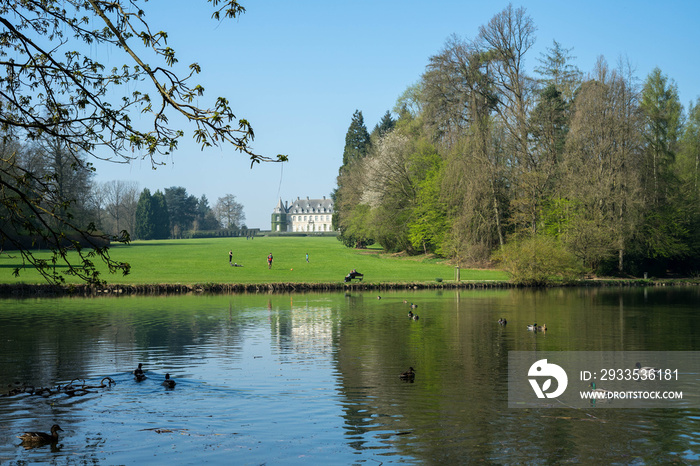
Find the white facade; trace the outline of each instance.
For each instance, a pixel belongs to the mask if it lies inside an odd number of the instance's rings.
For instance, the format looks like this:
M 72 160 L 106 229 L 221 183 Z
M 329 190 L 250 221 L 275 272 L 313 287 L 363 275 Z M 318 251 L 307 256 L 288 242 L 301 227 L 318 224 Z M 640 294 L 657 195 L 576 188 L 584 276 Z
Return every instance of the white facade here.
M 283 206 L 281 199 L 273 212 L 273 231 L 302 232 L 328 232 L 332 231 L 333 200 L 324 197 L 321 199 L 302 199 L 298 198 L 289 205 L 286 202 Z M 275 224 L 275 218 L 282 220 Z

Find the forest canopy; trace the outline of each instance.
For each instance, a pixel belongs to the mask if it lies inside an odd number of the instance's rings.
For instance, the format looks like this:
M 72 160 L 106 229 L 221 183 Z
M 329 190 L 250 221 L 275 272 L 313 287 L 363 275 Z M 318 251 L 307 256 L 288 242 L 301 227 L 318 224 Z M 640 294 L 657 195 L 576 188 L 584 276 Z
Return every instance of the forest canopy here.
M 521 262 L 540 263 L 544 256 L 561 258 L 549 274 L 550 278 L 566 270 L 567 279 L 585 273 L 633 275 L 679 273 L 696 273 L 700 251 L 700 100 L 685 109 L 680 103 L 676 83 L 657 68 L 640 81 L 626 60 L 612 68 L 602 56 L 587 74 L 572 64 L 572 50 L 555 41 L 540 57 L 531 57 L 537 27 L 524 8 L 507 7 L 479 29 L 473 40 L 451 35 L 442 49 L 430 57 L 422 77 L 396 101 L 394 127 L 380 135 L 374 130 L 367 143 L 346 149 L 335 194 L 340 241 L 358 248 L 377 242 L 389 251 L 437 254 L 464 265 L 484 265 L 497 258 L 503 268 L 520 261 L 511 268 L 517 282 L 541 283 Z M 345 142 L 363 133 L 356 111 Z M 537 64 L 529 72 L 526 59 Z

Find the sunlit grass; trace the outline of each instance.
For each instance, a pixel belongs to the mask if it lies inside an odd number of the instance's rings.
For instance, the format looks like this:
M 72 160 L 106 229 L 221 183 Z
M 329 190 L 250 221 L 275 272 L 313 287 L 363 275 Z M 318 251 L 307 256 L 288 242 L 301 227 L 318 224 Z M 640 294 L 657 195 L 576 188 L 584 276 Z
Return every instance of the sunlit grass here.
M 419 256 L 407 258 L 382 253 L 379 249 L 357 250 L 346 248 L 335 237 L 259 237 L 253 240 L 242 238 L 225 238 L 149 241 L 136 241 L 128 245 L 115 245 L 110 248 L 112 259 L 131 264 L 131 273 L 126 276 L 108 274 L 105 266 L 102 278 L 109 283 L 148 284 L 259 283 L 326 283 L 341 282 L 346 274 L 353 269 L 363 273 L 365 282 L 378 283 L 434 282 L 438 277 L 447 282 L 452 281 L 455 274 L 455 267 L 439 259 Z M 11 271 L 21 263 L 18 255 L 8 252 L 0 254 L 0 283 L 43 283 L 44 281 L 34 269 L 23 269 L 17 279 Z M 499 270 L 477 270 L 461 269 L 461 280 L 508 280 L 507 274 Z M 233 261 L 244 267 L 229 267 L 228 252 L 233 249 Z M 274 257 L 272 269 L 268 269 L 266 258 L 270 252 Z M 36 256 L 48 258 L 48 253 L 38 251 Z M 68 283 L 78 283 L 72 277 Z M 309 262 L 304 258 L 309 253 Z

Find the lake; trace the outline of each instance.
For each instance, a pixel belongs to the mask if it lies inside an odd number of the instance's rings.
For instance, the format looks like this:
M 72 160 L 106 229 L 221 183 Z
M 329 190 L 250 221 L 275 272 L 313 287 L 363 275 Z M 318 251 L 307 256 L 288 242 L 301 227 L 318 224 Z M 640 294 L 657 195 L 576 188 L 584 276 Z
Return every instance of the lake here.
M 0 299 L 0 394 L 0 464 L 201 464 L 460 464 L 481 462 L 502 464 L 605 463 L 630 464 L 664 463 L 693 464 L 700 462 L 700 411 L 694 407 L 667 409 L 630 409 L 572 408 L 514 409 L 508 407 L 508 352 L 513 351 L 694 351 L 700 349 L 699 287 L 654 287 L 650 288 L 583 288 L 423 291 L 376 292 L 147 297 Z M 24 449 L 17 436 L 26 431 L 48 431 L 54 422 L 64 429 L 57 444 Z M 147 379 L 137 383 L 131 373 L 142 362 Z M 547 332 L 530 332 L 526 326 L 535 322 L 547 325 Z M 415 380 L 402 380 L 398 374 L 415 367 Z M 167 372 L 177 383 L 172 390 L 161 385 Z M 6 394 L 26 386 L 34 386 L 34 393 Z M 420 316 L 419 320 L 408 319 L 409 310 Z M 73 391 L 56 387 L 72 382 Z M 498 318 L 507 318 L 507 326 L 498 325 Z

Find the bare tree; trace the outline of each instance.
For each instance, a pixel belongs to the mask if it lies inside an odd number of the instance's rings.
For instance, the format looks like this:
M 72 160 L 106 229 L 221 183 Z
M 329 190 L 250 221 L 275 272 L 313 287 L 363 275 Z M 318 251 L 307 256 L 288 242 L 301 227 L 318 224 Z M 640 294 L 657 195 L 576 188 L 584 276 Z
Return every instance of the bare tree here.
M 133 231 L 134 227 L 134 217 L 140 191 L 138 183 L 134 181 L 115 180 L 104 183 L 103 187 L 106 204 L 105 209 L 114 223 L 114 231 L 118 232 L 124 230 Z
M 243 211 L 243 205 L 235 200 L 235 195 L 228 194 L 223 197 L 218 198 L 214 211 L 217 219 L 223 227 L 231 229 L 240 228 L 245 220 L 245 215 Z
M 523 218 L 522 224 L 527 225 L 536 233 L 538 216 L 542 201 L 545 196 L 544 181 L 537 173 L 541 162 L 537 153 L 531 149 L 529 141 L 530 130 L 529 118 L 534 102 L 535 81 L 526 74 L 524 61 L 526 54 L 534 44 L 536 27 L 524 8 L 515 9 L 509 4 L 503 11 L 493 17 L 488 24 L 480 28 L 478 43 L 483 54 L 489 57 L 488 74 L 492 77 L 494 91 L 499 104 L 494 107 L 508 136 L 505 142 L 509 150 L 515 155 L 511 180 L 514 197 L 512 206 L 515 211 L 520 211 Z

